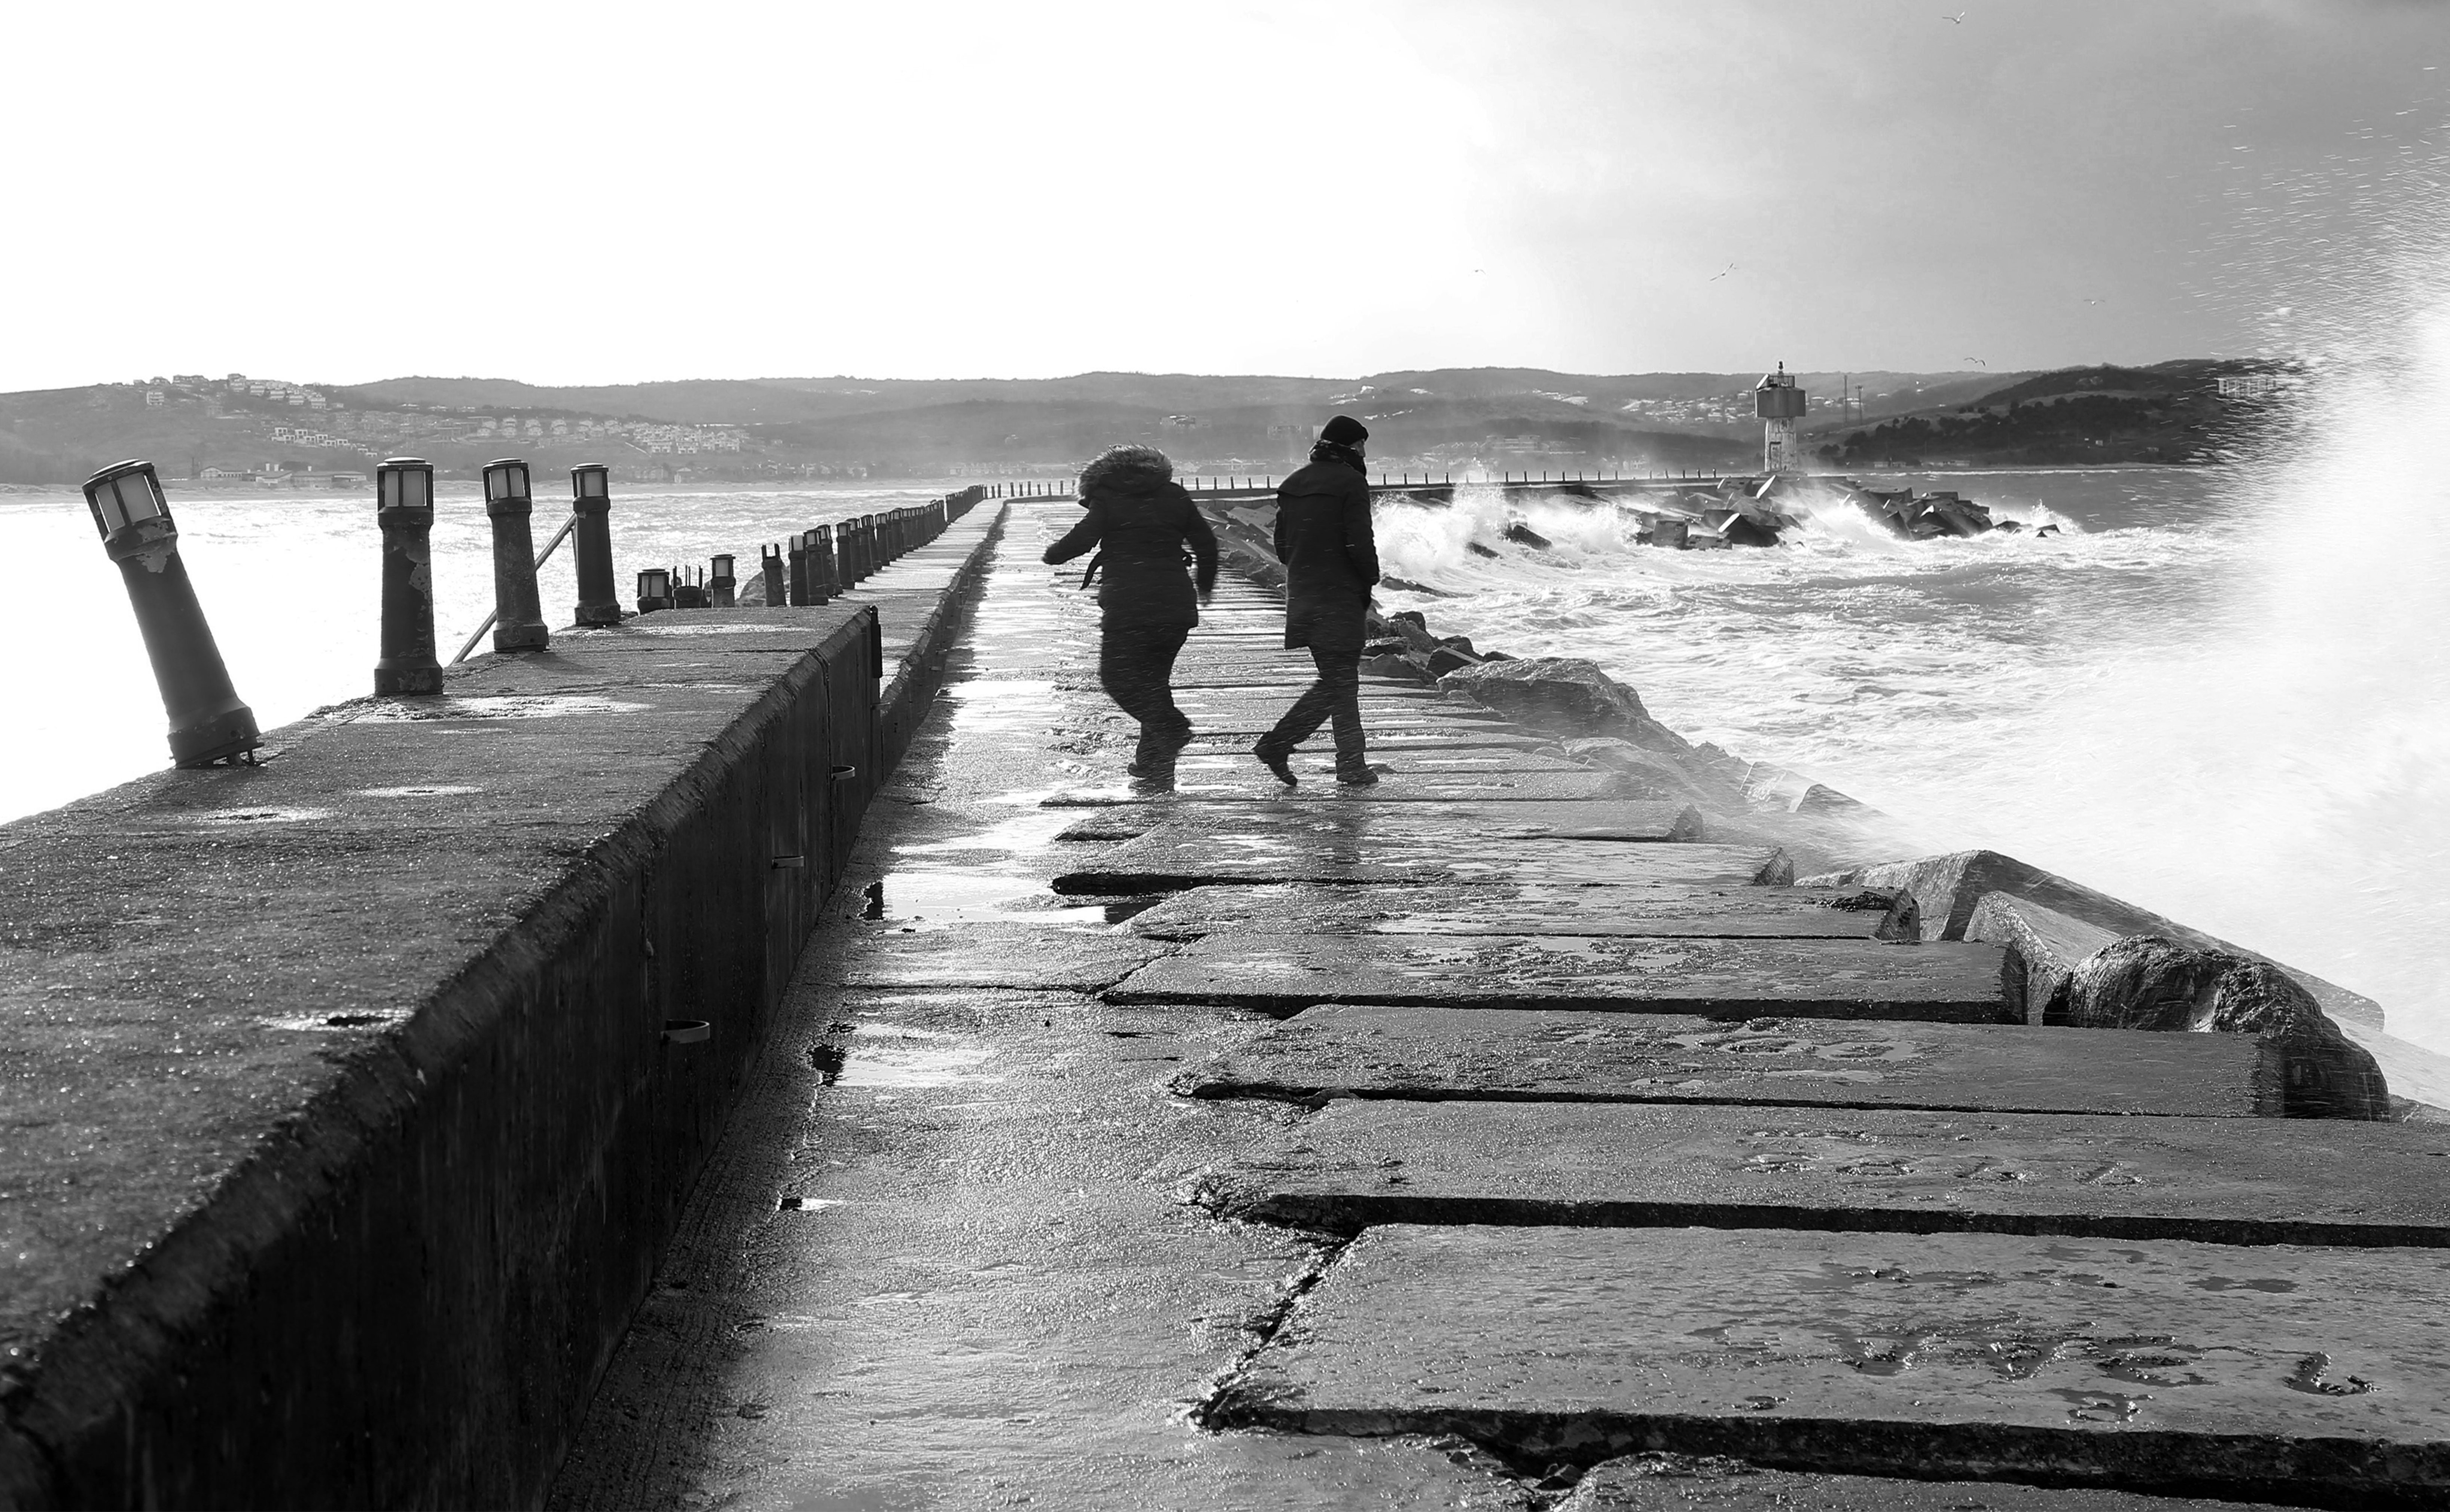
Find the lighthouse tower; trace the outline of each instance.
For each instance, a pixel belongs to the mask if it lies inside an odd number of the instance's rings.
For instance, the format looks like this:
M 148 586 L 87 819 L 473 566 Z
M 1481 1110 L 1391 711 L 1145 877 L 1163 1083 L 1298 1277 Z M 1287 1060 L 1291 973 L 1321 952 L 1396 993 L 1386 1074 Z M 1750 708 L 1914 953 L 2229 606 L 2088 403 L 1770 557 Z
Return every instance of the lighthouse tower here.
M 1797 427 L 1805 411 L 1806 394 L 1785 371 L 1781 361 L 1777 372 L 1761 378 L 1755 391 L 1757 416 L 1763 420 L 1763 473 L 1771 475 L 1802 471 L 1802 459 L 1798 441 Z

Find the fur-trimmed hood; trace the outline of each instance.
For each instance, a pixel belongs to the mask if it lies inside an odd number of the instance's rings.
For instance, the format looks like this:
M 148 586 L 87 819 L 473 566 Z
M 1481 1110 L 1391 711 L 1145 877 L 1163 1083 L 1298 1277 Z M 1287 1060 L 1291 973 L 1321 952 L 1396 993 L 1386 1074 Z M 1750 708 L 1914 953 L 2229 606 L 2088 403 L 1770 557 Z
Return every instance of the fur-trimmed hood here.
M 1117 446 L 1102 453 L 1083 467 L 1079 477 L 1079 497 L 1084 503 L 1097 493 L 1148 494 L 1170 482 L 1173 476 L 1171 461 L 1160 450 L 1140 446 Z

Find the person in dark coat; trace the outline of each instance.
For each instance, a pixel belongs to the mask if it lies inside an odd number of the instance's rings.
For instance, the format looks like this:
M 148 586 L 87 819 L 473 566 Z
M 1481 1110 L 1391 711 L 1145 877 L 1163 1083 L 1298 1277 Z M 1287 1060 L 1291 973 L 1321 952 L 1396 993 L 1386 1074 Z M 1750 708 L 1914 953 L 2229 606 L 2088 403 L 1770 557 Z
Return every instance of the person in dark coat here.
M 1317 675 L 1313 684 L 1254 747 L 1255 755 L 1284 785 L 1296 784 L 1288 757 L 1324 723 L 1332 721 L 1338 782 L 1351 786 L 1374 784 L 1378 779 L 1368 762 L 1358 699 L 1358 664 L 1366 639 L 1366 615 L 1379 576 L 1364 454 L 1368 430 L 1350 417 L 1337 416 L 1325 426 L 1307 464 L 1280 484 L 1274 544 L 1288 575 L 1285 646 L 1310 649 Z
M 1176 758 L 1191 739 L 1191 725 L 1171 697 L 1171 674 L 1176 658 L 1212 593 L 1218 563 L 1215 533 L 1185 490 L 1173 482 L 1170 459 L 1152 447 L 1112 447 L 1084 467 L 1079 480 L 1084 518 L 1044 552 L 1043 561 L 1059 565 L 1097 549 L 1082 584 L 1097 576 L 1102 617 L 1099 673 L 1104 692 L 1141 727 L 1130 774 L 1150 786 L 1171 787 Z M 1194 558 L 1192 574 L 1183 570 L 1186 546 Z

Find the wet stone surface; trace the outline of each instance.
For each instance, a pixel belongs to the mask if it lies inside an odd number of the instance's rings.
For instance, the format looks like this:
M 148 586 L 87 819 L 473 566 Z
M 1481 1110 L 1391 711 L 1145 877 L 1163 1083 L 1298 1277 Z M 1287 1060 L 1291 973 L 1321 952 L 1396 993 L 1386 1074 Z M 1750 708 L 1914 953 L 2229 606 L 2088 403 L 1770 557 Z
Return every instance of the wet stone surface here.
M 1650 1452 L 1607 1461 L 1579 1476 L 1570 1495 L 1557 1504 L 1557 1512 L 2246 1512 L 2263 1504 L 2197 1498 L 2169 1498 L 2091 1487 L 2047 1486 L 1993 1481 L 1923 1481 L 1776 1470 L 1727 1458 Z
M 1468 1431 L 1527 1451 L 1595 1459 L 1644 1447 L 1663 1431 L 1693 1451 L 1774 1461 L 1807 1455 L 1820 1469 L 1932 1476 L 2055 1475 L 2147 1489 L 2178 1485 L 2370 1505 L 2432 1505 L 2450 1482 L 2450 1444 L 2436 1405 L 2450 1389 L 2450 1254 L 2421 1250 L 2348 1251 L 1964 1235 L 1918 1237 L 1699 1230 L 1614 1231 L 1394 1226 L 1371 1230 L 1342 1251 L 1272 1340 L 1221 1391 L 1210 1414 L 1221 1423 L 1305 1431 Z
M 1205 1002 L 1285 1012 L 1329 1001 L 1506 1008 L 1581 1006 L 1630 1014 L 1682 1013 L 1738 1018 L 1771 1015 L 2008 1024 L 2022 1017 L 2005 983 L 2005 956 L 1994 946 L 1954 943 L 1905 945 L 1860 940 L 1783 940 L 1544 935 L 1428 937 L 1370 934 L 1250 938 L 1211 935 L 1134 973 L 1109 994 L 1111 1000 Z
M 1200 887 L 1180 892 L 1132 918 L 1132 931 L 1151 939 L 1188 940 L 1211 935 L 1389 933 L 1450 936 L 1531 934 L 1915 940 L 1916 932 L 1907 912 L 1893 901 L 1882 907 L 1867 893 L 1740 885 L 1584 886 L 1492 882 L 1473 884 L 1348 886 L 1302 883 Z M 1127 821 L 1114 838 L 1124 838 L 1136 821 Z
M 1677 885 L 1737 885 L 1791 882 L 1791 864 L 1776 846 L 1624 843 L 1571 840 L 1515 840 L 1488 847 L 1462 845 L 1450 830 L 1411 830 L 1378 808 L 1368 818 L 1332 829 L 1235 828 L 1229 820 L 1198 827 L 1166 825 L 1065 872 L 1056 881 L 1060 891 L 1078 893 L 1150 892 L 1217 883 L 1249 884 L 1292 882 L 1348 883 L 1534 882 L 1550 884 Z
M 1762 1227 L 1929 1232 L 1972 1231 L 2181 1238 L 2238 1244 L 2450 1247 L 2450 1126 L 2269 1119 L 1938 1113 L 1891 1109 L 1362 1100 L 1332 1100 L 1276 1147 L 1202 1176 L 1203 1200 L 1234 1215 L 1341 1233 L 1386 1222 Z
M 2151 1034 L 1934 1023 L 1900 1026 L 1801 1018 L 1757 1018 L 1741 1024 L 1684 1017 L 1327 1004 L 1312 1008 L 1177 1077 L 1176 1088 L 1195 1097 L 1262 1096 L 1299 1101 L 1341 1095 L 1422 1100 L 1620 1101 L 1835 1105 L 2220 1117 L 2277 1115 L 2282 1088 L 2274 1056 L 2254 1037 Z

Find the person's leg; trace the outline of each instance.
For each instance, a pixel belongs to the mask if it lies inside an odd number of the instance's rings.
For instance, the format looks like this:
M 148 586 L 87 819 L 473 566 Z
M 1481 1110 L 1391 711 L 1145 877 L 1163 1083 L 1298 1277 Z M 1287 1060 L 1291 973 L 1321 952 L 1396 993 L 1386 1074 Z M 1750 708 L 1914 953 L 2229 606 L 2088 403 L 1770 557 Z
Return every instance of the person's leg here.
M 1366 741 L 1358 701 L 1358 649 L 1338 649 L 1312 651 L 1318 674 L 1317 688 L 1325 690 L 1329 715 L 1332 721 L 1338 781 L 1350 785 L 1361 785 L 1377 781 L 1367 761 Z
M 1169 764 L 1188 739 L 1190 724 L 1172 700 L 1170 686 L 1171 669 L 1189 630 L 1185 626 L 1108 625 L 1101 637 L 1099 669 L 1101 687 L 1118 707 L 1140 724 L 1140 739 L 1133 766 L 1135 772 L 1154 761 Z
M 1189 627 L 1178 626 L 1148 629 L 1138 672 L 1141 708 L 1134 712 L 1142 725 L 1136 765 L 1153 772 L 1161 767 L 1170 771 L 1175 759 L 1191 739 L 1192 726 L 1171 696 L 1171 673 L 1189 632 Z

